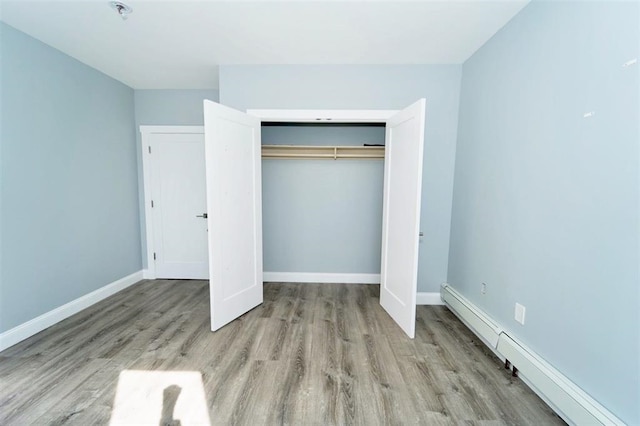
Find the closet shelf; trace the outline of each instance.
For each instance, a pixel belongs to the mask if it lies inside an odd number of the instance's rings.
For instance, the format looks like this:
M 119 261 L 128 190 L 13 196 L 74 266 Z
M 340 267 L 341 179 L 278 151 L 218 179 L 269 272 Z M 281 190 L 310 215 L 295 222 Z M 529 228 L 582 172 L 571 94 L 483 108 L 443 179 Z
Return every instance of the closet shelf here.
M 262 158 L 281 159 L 331 159 L 335 160 L 340 159 L 384 159 L 384 146 L 311 146 L 289 145 L 262 145 Z

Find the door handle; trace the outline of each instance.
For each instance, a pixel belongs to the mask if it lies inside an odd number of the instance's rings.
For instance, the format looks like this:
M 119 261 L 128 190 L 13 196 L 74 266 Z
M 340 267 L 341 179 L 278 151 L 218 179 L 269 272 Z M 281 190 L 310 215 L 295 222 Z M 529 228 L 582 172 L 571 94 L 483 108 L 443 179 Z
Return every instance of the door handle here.
M 424 232 L 419 232 L 419 237 L 423 237 L 424 236 Z
M 202 215 L 196 215 L 196 217 L 204 218 L 207 219 L 208 217 L 207 213 L 203 213 Z

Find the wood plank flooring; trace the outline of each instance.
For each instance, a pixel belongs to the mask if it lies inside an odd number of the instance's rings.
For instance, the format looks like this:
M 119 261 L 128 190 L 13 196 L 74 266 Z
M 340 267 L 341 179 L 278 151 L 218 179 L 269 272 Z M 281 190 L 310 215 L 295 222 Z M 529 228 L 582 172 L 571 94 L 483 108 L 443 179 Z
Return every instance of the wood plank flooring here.
M 156 404 L 144 420 L 152 425 L 188 424 L 186 417 L 180 421 L 180 408 L 198 402 L 178 382 L 150 392 L 143 380 L 130 390 L 117 388 L 123 371 L 164 372 L 200 372 L 208 423 L 215 425 L 392 425 L 418 424 L 539 425 L 565 424 L 535 394 L 503 368 L 499 360 L 443 306 L 418 306 L 416 339 L 408 339 L 379 305 L 379 287 L 374 285 L 305 284 L 264 284 L 264 303 L 215 333 L 210 332 L 208 287 L 205 281 L 156 280 L 142 282 L 0 353 L 0 425 L 80 425 L 109 424 L 115 409 L 116 392 L 132 392 L 117 399 L 130 402 L 131 415 L 141 416 L 146 402 L 135 403 L 141 392 Z

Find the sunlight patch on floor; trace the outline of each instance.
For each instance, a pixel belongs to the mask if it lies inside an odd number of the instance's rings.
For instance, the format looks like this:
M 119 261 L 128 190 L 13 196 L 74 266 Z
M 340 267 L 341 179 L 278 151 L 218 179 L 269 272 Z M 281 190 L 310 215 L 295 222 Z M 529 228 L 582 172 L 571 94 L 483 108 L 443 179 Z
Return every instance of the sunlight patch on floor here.
M 201 373 L 194 371 L 151 371 L 125 370 L 120 373 L 116 393 L 114 405 L 110 422 L 110 426 L 134 425 L 174 425 L 187 426 L 194 425 L 211 426 L 207 407 Z

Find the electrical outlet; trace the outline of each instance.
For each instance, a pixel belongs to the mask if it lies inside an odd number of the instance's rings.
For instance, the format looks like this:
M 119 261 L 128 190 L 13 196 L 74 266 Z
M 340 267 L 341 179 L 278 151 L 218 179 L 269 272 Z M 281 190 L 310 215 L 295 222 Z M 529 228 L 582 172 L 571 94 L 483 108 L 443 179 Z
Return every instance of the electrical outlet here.
M 526 310 L 525 306 L 522 305 L 516 302 L 515 307 L 515 320 L 521 324 L 524 325 L 525 321 L 525 314 Z
M 487 286 L 487 284 L 486 283 L 482 283 L 481 286 L 481 294 L 486 294 Z

